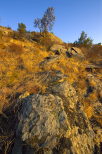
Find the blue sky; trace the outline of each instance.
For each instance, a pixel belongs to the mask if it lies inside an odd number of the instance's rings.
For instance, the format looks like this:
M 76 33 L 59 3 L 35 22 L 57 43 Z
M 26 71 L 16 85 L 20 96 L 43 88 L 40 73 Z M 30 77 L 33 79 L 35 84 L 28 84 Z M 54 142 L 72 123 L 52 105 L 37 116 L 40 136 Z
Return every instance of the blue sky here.
M 40 17 L 40 19 L 43 15 L 43 14 L 48 7 L 53 7 L 55 8 L 55 12 L 56 20 L 53 28 L 53 32 L 64 41 L 67 42 L 73 42 L 78 39 L 82 30 L 84 30 L 88 35 L 90 37 L 94 40 L 94 43 L 102 42 L 102 0 L 0 0 L 0 25 L 5 26 L 9 26 L 16 31 L 18 23 L 21 22 L 25 23 L 27 27 L 27 30 L 34 31 L 38 30 L 33 27 L 33 22 L 35 18 Z

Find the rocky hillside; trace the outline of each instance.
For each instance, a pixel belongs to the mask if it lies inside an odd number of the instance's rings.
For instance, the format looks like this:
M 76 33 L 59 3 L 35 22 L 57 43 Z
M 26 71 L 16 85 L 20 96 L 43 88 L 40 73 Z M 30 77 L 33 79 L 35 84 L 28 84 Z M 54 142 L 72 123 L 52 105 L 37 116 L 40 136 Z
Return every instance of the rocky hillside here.
M 90 49 L 83 47 L 74 46 L 73 44 L 66 44 L 62 42 L 62 40 L 49 33 L 45 34 L 41 34 L 34 32 L 26 35 L 26 37 L 21 38 L 18 33 L 9 29 L 0 26 L 0 153 L 5 154 L 102 154 L 102 81 L 102 60 L 100 56 L 94 57 L 96 56 L 89 57 L 87 53 L 95 48 Z M 102 48 L 101 46 L 96 49 L 102 53 Z

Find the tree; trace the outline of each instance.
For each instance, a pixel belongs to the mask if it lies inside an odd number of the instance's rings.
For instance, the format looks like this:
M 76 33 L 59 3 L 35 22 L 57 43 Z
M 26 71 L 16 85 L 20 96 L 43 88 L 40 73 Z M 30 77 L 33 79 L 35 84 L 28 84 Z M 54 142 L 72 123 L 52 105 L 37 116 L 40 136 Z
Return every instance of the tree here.
M 40 31 L 41 33 L 42 29 L 41 19 L 37 18 L 38 19 L 35 19 L 34 23 L 34 27 L 38 27 L 38 28 Z
M 24 35 L 26 32 L 26 25 L 23 23 L 18 23 L 18 29 L 17 29 L 21 36 L 25 36 Z
M 101 45 L 102 43 L 101 42 L 96 45 Z
M 87 34 L 83 31 L 82 31 L 80 36 L 78 40 L 78 41 L 73 42 L 76 44 L 82 45 L 86 45 L 91 46 L 93 41 L 90 37 L 87 37 Z
M 87 37 L 87 34 L 83 31 L 82 30 L 79 40 L 78 38 L 78 43 L 81 44 L 82 44 L 86 41 Z
M 46 32 L 51 31 L 55 20 L 54 12 L 54 8 L 53 7 L 49 7 L 45 12 L 42 18 L 41 19 L 39 18 L 35 19 L 34 22 L 34 27 L 39 28 L 40 32 Z

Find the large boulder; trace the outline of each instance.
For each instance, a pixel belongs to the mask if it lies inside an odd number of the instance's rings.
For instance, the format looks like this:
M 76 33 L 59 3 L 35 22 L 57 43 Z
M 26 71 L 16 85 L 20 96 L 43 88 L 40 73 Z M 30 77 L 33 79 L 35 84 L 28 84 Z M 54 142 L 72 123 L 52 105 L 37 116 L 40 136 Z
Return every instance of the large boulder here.
M 66 56 L 69 57 L 76 56 L 80 57 L 84 57 L 84 55 L 81 50 L 82 49 L 80 49 L 76 47 L 71 47 L 71 49 L 70 47 L 68 51 L 66 51 Z
M 13 154 L 20 154 L 18 153 L 24 154 L 22 153 L 27 154 L 27 153 L 32 154 L 42 153 L 47 154 L 53 154 L 57 153 L 62 154 L 83 154 L 87 153 L 89 154 L 93 154 L 95 150 L 94 144 L 94 140 L 95 134 L 91 127 L 90 123 L 86 115 L 83 111 L 82 104 L 80 105 L 76 91 L 72 86 L 71 84 L 66 81 L 65 82 L 64 76 L 61 72 L 57 71 L 55 72 L 51 72 L 47 74 L 43 72 L 42 74 L 46 77 L 44 82 L 48 86 L 46 90 L 45 94 L 35 94 L 27 96 L 26 98 L 20 99 L 20 106 L 21 108 L 18 115 L 18 121 L 16 129 L 16 135 L 17 141 L 16 139 L 15 144 L 13 150 Z M 19 153 L 16 152 L 19 151 Z
M 82 53 L 81 49 L 80 49 L 76 47 L 72 47 L 71 50 L 71 51 L 73 54 L 77 54 L 82 55 Z
M 65 53 L 66 50 L 64 46 L 59 44 L 55 44 L 49 49 L 52 51 L 56 54 L 57 54 L 60 53 L 58 54 Z
M 67 108 L 73 108 L 71 109 L 75 108 L 76 105 L 78 101 L 78 95 L 77 97 L 75 89 L 66 81 L 62 81 L 64 82 L 60 82 L 56 83 L 53 87 L 52 85 L 48 87 L 47 92 L 51 93 L 60 97 L 64 100 L 62 101 L 69 102 L 66 104 L 67 103 L 63 103 L 65 104 L 69 107 Z
M 17 129 L 17 136 L 20 136 L 22 140 L 23 141 L 24 141 L 29 145 L 33 147 L 38 150 L 38 149 L 42 148 L 47 149 L 53 149 L 58 143 L 61 137 L 63 137 L 68 129 L 69 129 L 69 124 L 67 118 L 66 112 L 64 110 L 63 102 L 61 98 L 57 96 L 54 96 L 50 94 L 42 95 L 36 94 L 38 95 L 33 95 L 25 99 L 23 103 L 21 112 L 20 112 L 18 128 Z

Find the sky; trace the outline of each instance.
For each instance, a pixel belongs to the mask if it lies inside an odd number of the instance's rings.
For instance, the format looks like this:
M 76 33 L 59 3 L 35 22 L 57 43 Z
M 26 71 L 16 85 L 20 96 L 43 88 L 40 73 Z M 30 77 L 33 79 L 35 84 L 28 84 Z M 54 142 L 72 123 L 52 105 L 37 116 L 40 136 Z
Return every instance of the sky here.
M 80 36 L 80 32 L 84 31 L 86 32 L 88 36 L 94 40 L 94 43 L 98 43 L 101 42 L 102 44 L 102 0 L 0 0 L 0 25 L 4 26 L 8 26 L 12 28 L 13 30 L 17 30 L 18 24 L 19 23 L 23 22 L 27 26 L 27 30 L 34 31 L 38 31 L 40 30 L 34 28 L 33 24 L 35 18 L 41 18 L 48 7 L 54 7 L 55 11 L 56 20 L 53 29 L 54 34 L 59 37 L 65 42 L 73 42 L 77 40 Z

